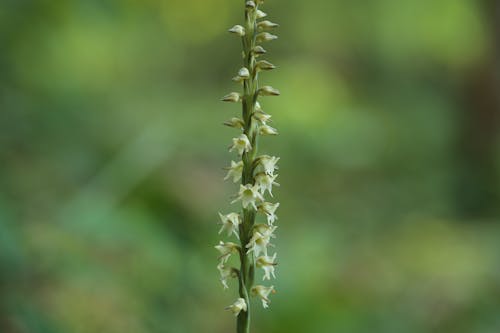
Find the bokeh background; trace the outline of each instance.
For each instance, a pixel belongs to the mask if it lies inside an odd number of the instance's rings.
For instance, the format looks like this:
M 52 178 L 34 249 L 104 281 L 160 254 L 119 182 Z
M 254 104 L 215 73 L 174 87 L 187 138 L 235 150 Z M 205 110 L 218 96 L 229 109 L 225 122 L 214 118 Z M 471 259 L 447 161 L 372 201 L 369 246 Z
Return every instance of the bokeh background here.
M 153 333 L 234 332 L 234 318 L 222 309 L 235 299 L 236 290 L 222 291 L 216 268 L 217 212 L 230 210 L 229 199 L 237 187 L 221 180 L 232 156 L 226 150 L 235 132 L 220 125 L 225 120 L 241 112 L 237 106 L 220 103 L 219 97 L 238 88 L 229 80 L 241 66 L 240 43 L 225 31 L 242 20 L 242 0 L 0 0 L 0 333 Z M 262 152 L 281 156 L 280 187 L 274 191 L 281 202 L 277 244 L 279 263 L 271 309 L 266 312 L 255 302 L 254 332 L 296 333 L 495 333 L 500 332 L 500 203 L 499 72 L 500 8 L 497 0 L 372 0 L 368 1 L 316 0 L 268 0 L 264 6 L 271 20 L 280 23 L 280 39 L 266 46 L 270 60 L 281 68 L 263 76 L 262 82 L 280 88 L 282 97 L 263 100 L 263 108 L 272 115 L 281 136 L 262 140 Z

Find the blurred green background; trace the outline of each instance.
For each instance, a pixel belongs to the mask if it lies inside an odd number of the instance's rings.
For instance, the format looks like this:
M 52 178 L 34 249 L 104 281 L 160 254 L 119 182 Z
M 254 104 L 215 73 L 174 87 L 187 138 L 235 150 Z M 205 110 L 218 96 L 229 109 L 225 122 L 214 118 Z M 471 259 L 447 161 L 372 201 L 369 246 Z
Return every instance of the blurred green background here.
M 223 291 L 216 271 L 217 211 L 229 211 L 229 199 L 237 187 L 221 180 L 232 155 L 226 149 L 236 132 L 222 127 L 221 122 L 241 112 L 237 106 L 220 103 L 218 98 L 238 88 L 229 80 L 241 66 L 240 43 L 225 30 L 241 22 L 243 1 L 215 0 L 0 0 L 0 333 L 149 333 L 234 332 L 234 318 L 222 309 L 235 299 L 236 290 Z M 500 332 L 500 202 L 499 73 L 500 8 L 497 0 L 316 0 L 268 0 L 264 6 L 271 20 L 280 23 L 280 39 L 266 46 L 269 60 L 281 68 L 263 76 L 262 82 L 280 88 L 282 97 L 262 100 L 264 109 L 272 114 L 281 136 L 262 140 L 262 152 L 281 156 L 279 188 L 274 191 L 281 203 L 277 245 L 279 263 L 271 309 L 265 311 L 255 302 L 254 332 L 296 333 L 495 333 Z

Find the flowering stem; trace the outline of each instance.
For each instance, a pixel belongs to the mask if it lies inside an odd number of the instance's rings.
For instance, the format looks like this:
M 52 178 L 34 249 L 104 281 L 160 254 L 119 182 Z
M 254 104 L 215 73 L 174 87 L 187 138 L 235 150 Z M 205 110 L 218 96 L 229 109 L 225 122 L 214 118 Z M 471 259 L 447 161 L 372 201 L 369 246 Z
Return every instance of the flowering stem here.
M 274 286 L 254 285 L 256 267 L 264 269 L 264 280 L 274 278 L 275 254 L 269 258 L 267 247 L 275 236 L 273 233 L 276 228 L 273 224 L 277 218 L 275 212 L 279 205 L 265 201 L 264 194 L 268 191 L 272 198 L 272 185 L 280 186 L 274 181 L 278 175 L 274 174 L 279 157 L 264 155 L 258 157 L 258 135 L 278 135 L 277 130 L 266 123 L 270 121 L 271 116 L 263 111 L 257 100 L 259 95 L 266 96 L 279 96 L 279 91 L 269 86 L 259 88 L 258 79 L 258 71 L 275 69 L 274 65 L 265 60 L 257 61 L 257 57 L 267 53 L 259 44 L 278 38 L 266 31 L 277 27 L 278 25 L 269 21 L 257 21 L 268 15 L 258 9 L 263 0 L 245 0 L 245 26 L 236 25 L 228 31 L 241 37 L 243 52 L 243 66 L 233 81 L 243 84 L 243 93 L 232 92 L 221 99 L 226 102 L 242 102 L 241 119 L 234 117 L 224 123 L 226 126 L 242 129 L 243 133 L 234 139 L 230 151 L 236 150 L 241 158 L 238 162 L 231 161 L 231 166 L 225 179 L 232 178 L 235 183 L 242 179 L 238 196 L 232 203 L 242 201 L 242 213 L 219 214 L 223 223 L 220 232 L 227 231 L 229 235 L 233 234 L 239 238 L 240 244 L 229 242 L 225 243 L 221 241 L 215 248 L 222 253 L 218 267 L 224 288 L 228 288 L 227 281 L 228 277 L 236 277 L 232 272 L 237 272 L 239 287 L 239 298 L 225 309 L 232 311 L 237 317 L 237 333 L 249 333 L 251 316 L 249 295 L 260 297 L 264 309 L 270 305 L 269 294 L 274 292 Z M 227 267 L 227 262 L 232 253 L 239 253 L 240 269 Z M 255 224 L 257 212 L 263 214 L 268 224 Z

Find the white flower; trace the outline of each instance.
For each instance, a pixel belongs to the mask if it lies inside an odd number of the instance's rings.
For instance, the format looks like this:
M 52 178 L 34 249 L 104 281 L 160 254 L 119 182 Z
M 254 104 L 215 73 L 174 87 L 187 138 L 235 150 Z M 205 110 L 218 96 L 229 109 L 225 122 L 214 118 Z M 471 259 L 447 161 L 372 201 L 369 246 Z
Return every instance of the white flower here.
M 227 310 L 229 310 L 237 317 L 242 310 L 246 312 L 247 310 L 247 305 L 245 299 L 241 298 L 238 298 L 233 304 L 225 308 Z
M 258 188 L 256 185 L 246 184 L 248 185 L 240 185 L 240 189 L 237 198 L 230 203 L 234 203 L 240 200 L 242 201 L 242 205 L 245 210 L 249 206 L 253 207 L 256 211 L 257 210 L 256 201 L 262 201 L 264 200 L 263 196 L 259 193 Z
M 268 224 L 271 225 L 278 219 L 277 215 L 275 213 L 280 204 L 278 203 L 273 204 L 268 202 L 262 202 L 258 207 L 258 211 L 262 212 L 262 213 L 266 214 Z
M 250 73 L 249 71 L 246 67 L 242 67 L 238 72 L 237 76 L 232 79 L 234 81 L 240 83 L 246 80 L 250 77 Z
M 224 289 L 228 289 L 227 281 L 228 279 L 229 278 L 237 276 L 233 268 L 229 267 L 228 267 L 221 262 L 217 265 L 217 269 L 219 270 L 220 274 L 220 280 L 223 285 Z
M 261 194 L 264 194 L 266 190 L 268 191 L 272 198 L 272 185 L 279 186 L 279 183 L 275 182 L 275 180 L 278 176 L 277 174 L 275 175 L 269 175 L 265 173 L 260 173 L 255 176 L 256 184 L 261 192 Z
M 236 162 L 232 161 L 231 160 L 231 165 L 229 168 L 225 168 L 229 171 L 228 172 L 224 179 L 225 180 L 229 179 L 231 177 L 233 178 L 233 182 L 238 182 L 242 177 L 243 165 L 243 161 Z
M 276 253 L 271 257 L 265 256 L 261 256 L 256 259 L 256 263 L 257 267 L 262 268 L 263 268 L 265 274 L 264 275 L 263 280 L 270 280 L 272 274 L 273 278 L 275 278 L 275 267 L 277 264 L 275 263 L 276 257 Z
M 245 34 L 245 28 L 240 25 L 235 25 L 231 29 L 227 30 L 231 33 L 233 33 L 241 37 L 243 37 Z
M 278 130 L 266 124 L 259 126 L 259 134 L 262 135 L 278 135 Z
M 261 285 L 257 285 L 257 286 L 252 287 L 251 291 L 252 295 L 257 296 L 262 299 L 262 304 L 264 308 L 268 308 L 270 301 L 268 298 L 269 294 L 274 293 L 276 292 L 274 288 L 274 286 L 266 287 Z
M 234 233 L 239 240 L 238 228 L 241 221 L 240 215 L 236 213 L 230 213 L 226 215 L 224 215 L 219 212 L 219 214 L 221 221 L 222 226 L 220 230 L 219 229 L 219 234 L 223 232 L 225 229 L 227 232 L 227 236 L 231 236 L 231 233 Z
M 264 172 L 269 175 L 273 175 L 274 174 L 274 170 L 279 168 L 276 165 L 280 158 L 275 156 L 271 157 L 267 155 L 264 155 L 259 158 L 259 162 L 262 166 L 264 168 Z
M 220 241 L 218 245 L 214 247 L 222 254 L 219 258 L 220 262 L 223 263 L 227 262 L 231 254 L 240 252 L 239 251 L 239 247 L 236 243 L 228 242 L 224 243 L 223 241 Z
M 231 147 L 230 146 L 230 151 L 237 150 L 239 155 L 243 155 L 244 152 L 249 152 L 252 148 L 252 147 L 248 138 L 245 134 L 241 134 L 238 138 L 233 138 L 233 143 Z
M 270 226 L 263 224 L 257 224 L 254 228 L 252 237 L 246 246 L 247 250 L 247 254 L 253 251 L 255 256 L 259 256 L 260 252 L 267 256 L 267 247 L 270 243 L 271 238 L 275 238 L 274 231 L 277 227 L 275 226 Z

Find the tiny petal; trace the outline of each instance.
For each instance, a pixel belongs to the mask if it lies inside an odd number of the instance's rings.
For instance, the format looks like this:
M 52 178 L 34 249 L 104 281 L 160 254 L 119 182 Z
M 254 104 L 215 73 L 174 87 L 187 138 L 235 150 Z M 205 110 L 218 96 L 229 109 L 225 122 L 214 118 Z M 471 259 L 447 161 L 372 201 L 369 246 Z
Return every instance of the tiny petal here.
M 235 25 L 230 29 L 228 30 L 229 32 L 237 35 L 241 37 L 245 36 L 245 28 L 243 26 L 239 25 Z

